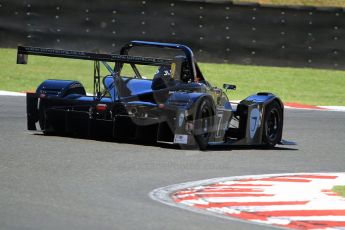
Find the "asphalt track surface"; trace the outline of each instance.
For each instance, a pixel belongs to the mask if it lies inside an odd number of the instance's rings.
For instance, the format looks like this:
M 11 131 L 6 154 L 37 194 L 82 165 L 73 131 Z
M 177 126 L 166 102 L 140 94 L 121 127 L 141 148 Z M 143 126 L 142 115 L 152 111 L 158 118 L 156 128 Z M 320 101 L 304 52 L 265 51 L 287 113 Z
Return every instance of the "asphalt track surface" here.
M 121 143 L 41 135 L 26 131 L 25 97 L 16 97 L 0 96 L 0 229 L 163 229 L 270 229 L 270 227 L 235 221 L 195 213 L 165 205 L 150 199 L 148 193 L 157 188 L 180 183 L 219 177 L 264 174 L 310 172 L 343 172 L 345 167 L 345 153 L 343 145 L 345 138 L 345 113 L 339 112 L 298 110 L 286 110 L 285 117 L 284 138 L 299 143 L 295 146 L 283 146 L 272 150 L 256 149 L 220 148 L 202 152 L 194 150 L 181 150 L 164 146 L 146 146 L 129 143 Z

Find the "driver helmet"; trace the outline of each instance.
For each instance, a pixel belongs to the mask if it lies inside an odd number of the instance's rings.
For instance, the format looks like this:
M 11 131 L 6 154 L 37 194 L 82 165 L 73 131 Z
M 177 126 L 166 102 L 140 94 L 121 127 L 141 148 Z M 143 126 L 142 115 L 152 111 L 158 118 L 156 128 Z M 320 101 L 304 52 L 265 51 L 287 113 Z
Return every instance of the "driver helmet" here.
M 156 72 L 154 76 L 154 78 L 163 77 L 161 78 L 167 79 L 171 78 L 171 70 L 170 66 L 160 66 Z
M 154 76 L 152 83 L 152 89 L 156 90 L 160 89 L 165 88 L 170 84 L 168 83 L 174 80 L 171 77 L 171 70 L 170 66 L 160 66 Z

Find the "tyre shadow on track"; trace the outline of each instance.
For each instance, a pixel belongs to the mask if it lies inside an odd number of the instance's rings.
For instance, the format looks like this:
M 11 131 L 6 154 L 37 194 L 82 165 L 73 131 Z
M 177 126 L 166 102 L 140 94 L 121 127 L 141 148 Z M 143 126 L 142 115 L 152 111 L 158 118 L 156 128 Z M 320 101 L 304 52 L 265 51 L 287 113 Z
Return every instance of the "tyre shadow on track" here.
M 216 146 L 209 146 L 206 151 L 222 151 L 241 150 L 255 150 L 270 151 L 274 150 L 275 151 L 280 151 L 280 150 L 284 151 L 285 150 L 296 151 L 300 150 L 297 148 L 285 147 L 277 146 L 272 148 L 268 148 L 261 146 L 240 146 L 222 145 L 218 145 Z

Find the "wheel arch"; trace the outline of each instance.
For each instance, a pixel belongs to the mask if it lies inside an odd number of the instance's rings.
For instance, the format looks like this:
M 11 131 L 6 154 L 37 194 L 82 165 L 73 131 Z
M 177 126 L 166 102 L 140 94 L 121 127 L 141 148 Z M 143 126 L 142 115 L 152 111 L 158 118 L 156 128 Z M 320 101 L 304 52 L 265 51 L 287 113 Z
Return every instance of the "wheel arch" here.
M 193 111 L 194 127 L 196 131 L 194 135 L 196 141 L 198 145 L 200 150 L 204 150 L 207 148 L 209 141 L 213 140 L 214 138 L 214 127 L 216 124 L 216 106 L 211 96 L 206 94 L 199 96 L 195 104 Z M 207 132 L 200 130 L 203 130 L 203 123 L 204 118 L 207 120 L 207 117 L 210 117 L 210 124 L 205 126 L 209 127 L 208 129 L 207 127 Z M 210 115 L 205 117 L 203 118 L 202 119 L 204 110 L 205 112 L 205 107 L 210 107 Z
M 282 114 L 281 123 L 282 127 L 279 136 L 279 143 L 282 138 L 284 118 L 284 105 L 280 98 L 275 95 L 271 93 L 262 92 L 250 96 L 240 102 L 238 107 L 241 108 L 240 115 L 243 119 L 241 122 L 241 127 L 243 130 L 243 139 L 238 142 L 238 144 L 251 145 L 260 145 L 264 144 L 263 141 L 263 137 L 264 133 L 263 132 L 264 128 L 263 127 L 266 116 L 266 109 L 274 102 L 276 102 L 281 110 L 281 116 Z M 250 131 L 251 119 L 250 115 L 252 110 L 256 108 L 259 109 L 261 116 L 260 125 L 255 128 L 254 134 Z M 237 110 L 239 112 L 238 108 Z
M 56 80 L 50 79 L 42 82 L 38 87 L 36 91 L 36 94 L 40 95 L 44 95 L 50 97 L 55 97 L 62 98 L 72 94 L 76 94 L 85 96 L 86 92 L 84 87 L 79 81 L 71 80 Z
M 197 100 L 197 104 L 198 106 L 204 101 L 202 100 L 207 100 L 211 103 L 212 107 L 212 112 L 214 116 L 216 112 L 216 106 L 214 102 L 212 97 L 211 96 L 207 94 L 204 94 L 200 96 Z

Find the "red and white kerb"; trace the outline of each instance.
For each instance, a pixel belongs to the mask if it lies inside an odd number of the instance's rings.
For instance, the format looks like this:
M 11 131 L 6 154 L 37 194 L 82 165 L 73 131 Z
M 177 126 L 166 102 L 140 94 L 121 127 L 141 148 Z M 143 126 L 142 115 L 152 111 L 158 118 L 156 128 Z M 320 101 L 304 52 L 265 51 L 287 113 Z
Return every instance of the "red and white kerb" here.
M 174 191 L 170 191 L 170 201 L 175 203 L 175 206 L 210 214 L 232 218 L 237 218 L 258 223 L 294 229 L 345 229 L 345 198 L 338 195 L 331 191 L 332 187 L 336 185 L 345 185 L 345 173 L 308 173 L 304 174 L 295 174 L 250 176 L 246 177 L 215 179 L 214 184 L 210 179 L 205 185 L 205 181 L 198 185 L 197 182 L 192 182 L 194 186 L 181 188 Z

